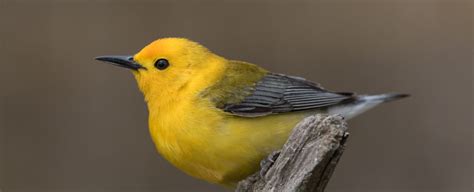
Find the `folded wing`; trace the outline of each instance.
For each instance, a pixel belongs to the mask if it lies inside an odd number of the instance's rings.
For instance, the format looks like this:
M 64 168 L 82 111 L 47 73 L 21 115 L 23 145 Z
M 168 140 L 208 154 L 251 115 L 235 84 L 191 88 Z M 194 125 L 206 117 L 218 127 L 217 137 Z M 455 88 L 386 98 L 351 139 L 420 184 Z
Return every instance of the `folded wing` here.
M 281 113 L 315 109 L 320 109 L 346 102 L 351 101 L 355 98 L 352 93 L 337 93 L 328 91 L 324 89 L 317 84 L 313 83 L 302 78 L 272 73 L 268 73 L 255 84 L 250 94 L 243 98 L 240 102 L 224 104 L 221 108 L 225 111 L 238 116 L 249 117 L 255 117 Z

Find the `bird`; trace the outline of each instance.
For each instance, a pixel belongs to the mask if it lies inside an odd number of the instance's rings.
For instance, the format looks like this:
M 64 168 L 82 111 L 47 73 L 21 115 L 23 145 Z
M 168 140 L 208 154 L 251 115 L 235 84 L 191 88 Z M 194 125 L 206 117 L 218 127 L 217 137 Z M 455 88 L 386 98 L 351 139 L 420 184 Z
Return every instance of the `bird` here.
M 346 119 L 350 119 L 382 103 L 407 97 L 408 94 L 393 93 L 373 95 L 359 95 L 354 93 L 329 91 L 318 84 L 300 77 L 271 72 L 250 62 L 227 59 L 214 53 L 204 46 L 186 38 L 169 37 L 155 40 L 133 55 L 115 55 L 99 56 L 94 59 L 128 69 L 132 72 L 138 86 L 144 97 L 149 113 L 148 121 L 150 134 L 156 149 L 171 164 L 193 177 L 228 187 L 235 187 L 238 182 L 259 170 L 259 162 L 272 152 L 281 148 L 289 136 L 293 127 L 304 118 L 316 114 L 339 114 Z

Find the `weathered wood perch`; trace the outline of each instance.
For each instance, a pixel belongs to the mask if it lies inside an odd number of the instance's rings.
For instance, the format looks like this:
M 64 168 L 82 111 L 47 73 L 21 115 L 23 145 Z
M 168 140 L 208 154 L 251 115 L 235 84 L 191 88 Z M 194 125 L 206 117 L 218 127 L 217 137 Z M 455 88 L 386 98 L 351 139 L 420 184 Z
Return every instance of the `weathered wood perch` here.
M 236 191 L 241 192 L 266 192 L 270 191 L 275 192 L 323 192 L 343 152 L 346 139 L 348 136 L 346 124 L 342 117 L 338 116 L 315 115 L 306 118 L 297 125 L 284 146 L 279 152 L 275 152 L 261 162 L 261 170 L 258 172 L 239 182 Z

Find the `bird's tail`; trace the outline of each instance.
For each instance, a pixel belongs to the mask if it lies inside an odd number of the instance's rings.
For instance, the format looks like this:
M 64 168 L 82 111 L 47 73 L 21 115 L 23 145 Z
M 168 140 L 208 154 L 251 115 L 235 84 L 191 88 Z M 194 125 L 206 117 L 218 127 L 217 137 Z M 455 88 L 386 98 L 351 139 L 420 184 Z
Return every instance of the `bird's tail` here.
M 329 108 L 328 111 L 329 114 L 338 114 L 342 115 L 345 119 L 350 119 L 376 106 L 383 103 L 396 100 L 410 96 L 407 94 L 403 94 L 389 93 L 391 94 L 369 95 L 360 95 L 356 96 L 354 100 L 343 104 L 334 106 Z

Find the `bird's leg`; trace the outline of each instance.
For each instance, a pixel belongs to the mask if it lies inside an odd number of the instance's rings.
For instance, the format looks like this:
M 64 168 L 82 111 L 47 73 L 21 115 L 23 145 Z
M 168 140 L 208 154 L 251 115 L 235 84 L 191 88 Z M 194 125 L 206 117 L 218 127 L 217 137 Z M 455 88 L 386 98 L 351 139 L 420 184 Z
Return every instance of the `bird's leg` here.
M 261 169 L 260 170 L 260 177 L 264 179 L 266 174 L 277 159 L 279 157 L 280 153 L 280 151 L 273 151 L 269 156 L 261 161 L 260 164 Z

